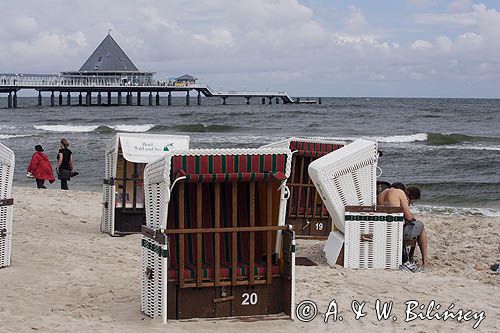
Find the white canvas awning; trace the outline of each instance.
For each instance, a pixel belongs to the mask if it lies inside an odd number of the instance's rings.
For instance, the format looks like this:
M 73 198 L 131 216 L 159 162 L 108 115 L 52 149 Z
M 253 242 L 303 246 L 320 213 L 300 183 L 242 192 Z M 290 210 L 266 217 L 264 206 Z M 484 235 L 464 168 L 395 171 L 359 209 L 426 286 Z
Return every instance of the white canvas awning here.
M 124 158 L 128 161 L 135 163 L 148 163 L 156 160 L 164 154 L 174 149 L 188 149 L 190 136 L 176 135 L 148 134 L 139 134 L 117 133 Z

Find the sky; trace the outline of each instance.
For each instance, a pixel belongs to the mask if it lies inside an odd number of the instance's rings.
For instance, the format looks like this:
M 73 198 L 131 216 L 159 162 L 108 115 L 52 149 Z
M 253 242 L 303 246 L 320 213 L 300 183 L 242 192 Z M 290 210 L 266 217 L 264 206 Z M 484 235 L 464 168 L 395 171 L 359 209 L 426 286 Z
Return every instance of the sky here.
M 72 0 L 0 0 L 0 73 L 54 73 L 78 69 L 111 29 L 111 34 L 140 70 L 157 72 L 157 78 L 174 77 L 188 73 L 217 90 L 287 91 L 291 96 L 435 97 L 500 97 L 500 0 L 479 1 L 469 0 L 363 0 L 358 1 L 308 0 L 199 0 L 195 1 L 173 0 Z

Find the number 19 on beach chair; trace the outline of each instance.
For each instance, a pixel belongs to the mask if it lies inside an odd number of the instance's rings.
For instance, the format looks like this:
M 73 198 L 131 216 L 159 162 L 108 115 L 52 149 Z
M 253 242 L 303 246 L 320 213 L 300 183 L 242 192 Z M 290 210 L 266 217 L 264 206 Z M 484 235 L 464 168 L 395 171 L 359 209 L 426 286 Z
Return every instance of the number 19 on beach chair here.
M 287 185 L 290 190 L 286 213 L 286 223 L 293 225 L 297 238 L 305 238 L 326 239 L 330 233 L 332 224 L 330 216 L 322 200 L 318 194 L 309 176 L 308 171 L 309 164 L 313 161 L 346 145 L 344 142 L 328 138 L 299 138 L 293 137 L 286 140 L 269 144 L 263 147 L 282 147 L 289 148 L 292 152 L 291 174 Z
M 294 291 L 294 261 L 295 241 L 293 232 L 284 223 L 284 211 L 286 203 L 286 181 L 290 173 L 291 154 L 289 149 L 213 149 L 176 151 L 147 166 L 145 172 L 146 210 L 146 224 L 143 228 L 142 247 L 142 312 L 151 317 L 160 317 L 164 320 L 173 319 L 231 317 L 282 314 L 293 317 Z
M 0 268 L 10 266 L 11 260 L 12 220 L 13 222 L 13 209 L 12 186 L 15 163 L 15 157 L 13 151 L 0 143 Z

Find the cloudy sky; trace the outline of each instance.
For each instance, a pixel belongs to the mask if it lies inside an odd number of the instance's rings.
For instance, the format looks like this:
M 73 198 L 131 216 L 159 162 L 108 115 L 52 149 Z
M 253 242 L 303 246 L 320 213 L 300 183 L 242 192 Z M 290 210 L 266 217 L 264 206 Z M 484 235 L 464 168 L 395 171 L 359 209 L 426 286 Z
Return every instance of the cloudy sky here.
M 157 72 L 159 76 L 173 77 L 189 72 L 215 89 L 286 90 L 293 96 L 481 97 L 500 97 L 500 0 L 447 0 L 366 0 L 354 1 L 338 0 L 198 0 L 194 1 L 172 0 L 74 0 L 24 0 L 10 1 L 2 0 L 0 27 L 0 72 L 48 73 L 78 69 L 111 28 L 111 34 L 140 69 Z

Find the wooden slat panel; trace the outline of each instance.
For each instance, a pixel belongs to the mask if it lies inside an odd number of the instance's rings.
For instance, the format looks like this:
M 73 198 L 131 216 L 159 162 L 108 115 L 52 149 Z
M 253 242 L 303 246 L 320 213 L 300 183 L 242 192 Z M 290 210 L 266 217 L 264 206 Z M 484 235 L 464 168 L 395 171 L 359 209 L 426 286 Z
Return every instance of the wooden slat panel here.
M 290 196 L 287 204 L 288 204 L 287 214 L 288 216 L 292 216 L 293 212 L 292 209 L 293 205 L 292 205 L 294 197 L 295 189 L 293 185 L 289 183 L 288 185 L 289 187 L 290 192 L 289 194 Z M 295 174 L 295 163 L 296 159 L 292 154 L 291 173 L 290 178 L 291 182 L 295 183 L 295 178 L 294 180 Z
M 180 287 L 183 288 L 184 286 L 184 276 L 183 272 L 184 272 L 185 240 L 185 235 L 180 233 L 179 238 L 179 269 L 178 274 Z M 178 185 L 178 189 L 179 193 L 178 198 L 179 204 L 178 202 L 179 209 L 178 207 L 179 225 L 179 230 L 184 230 L 184 224 L 185 210 L 184 201 L 185 185 L 182 181 Z
M 250 251 L 249 274 L 249 284 L 252 285 L 255 283 L 254 278 L 255 256 L 255 232 L 250 232 L 250 248 L 249 253 Z M 249 221 L 250 227 L 255 227 L 255 204 L 256 200 L 255 193 L 255 183 L 253 180 L 249 185 L 249 198 L 250 202 L 249 206 Z
M 215 280 L 215 286 L 220 286 L 220 233 L 216 231 L 214 237 L 215 239 L 215 254 L 214 258 L 215 262 L 215 270 L 214 274 Z M 215 228 L 219 228 L 220 226 L 221 211 L 220 206 L 221 202 L 220 201 L 220 183 L 215 183 L 215 221 Z
M 231 252 L 232 268 L 231 272 L 232 280 L 233 285 L 236 285 L 237 279 L 237 261 L 238 257 L 237 248 L 237 232 L 232 232 L 232 247 Z M 238 211 L 237 194 L 237 190 L 238 182 L 234 182 L 232 185 L 232 228 L 237 227 L 237 215 Z
M 303 187 L 301 186 L 297 188 L 298 195 L 297 193 L 297 202 L 296 207 L 297 211 L 296 216 L 298 217 L 300 214 L 300 206 L 303 189 Z M 304 164 L 304 160 L 305 158 L 301 156 L 296 158 L 300 158 L 300 173 L 299 171 L 300 176 L 299 183 L 302 184 L 303 180 Z
M 272 281 L 272 238 L 273 232 L 268 230 L 267 234 L 266 259 L 266 271 L 267 275 L 266 279 L 268 284 L 270 285 Z M 268 181 L 267 186 L 267 224 L 269 227 L 272 223 L 272 203 L 273 205 L 272 198 L 272 183 Z
M 304 225 L 306 225 L 307 221 L 307 217 L 311 215 L 308 212 L 308 211 L 310 207 L 310 198 L 311 184 L 311 180 L 309 176 L 307 176 L 307 185 L 308 185 L 305 190 L 306 193 L 305 198 L 304 217 Z
M 197 286 L 201 287 L 202 281 L 202 237 L 203 235 L 200 233 L 196 235 L 197 245 L 196 274 L 197 282 Z M 203 215 L 202 192 L 202 183 L 197 183 L 197 228 L 201 228 L 203 227 L 202 223 Z

